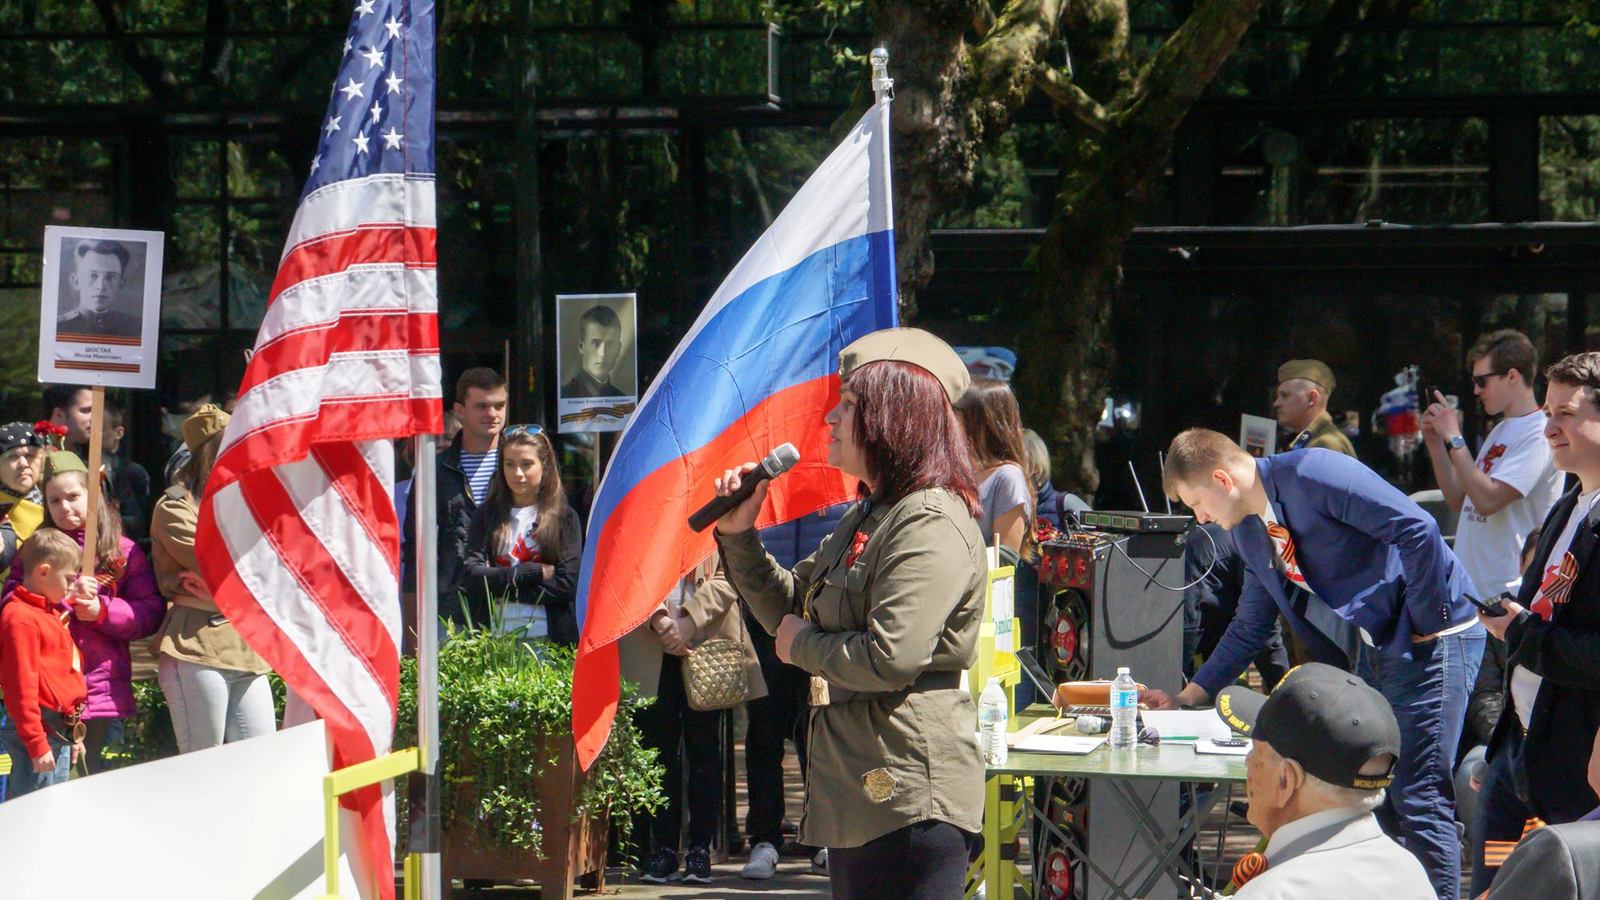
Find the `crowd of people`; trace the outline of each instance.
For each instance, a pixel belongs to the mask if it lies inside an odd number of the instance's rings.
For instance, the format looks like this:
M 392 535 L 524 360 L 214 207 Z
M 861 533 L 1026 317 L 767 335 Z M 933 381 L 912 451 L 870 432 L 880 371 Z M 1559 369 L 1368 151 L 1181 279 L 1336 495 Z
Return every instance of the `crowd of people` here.
M 0 572 L 5 578 L 0 612 L 0 679 L 5 711 L 0 737 L 12 762 L 6 796 L 19 796 L 64 781 L 74 768 L 87 776 L 106 768 L 105 750 L 119 741 L 124 720 L 136 713 L 133 680 L 159 675 L 179 751 L 188 752 L 270 731 L 276 726 L 273 700 L 264 676 L 269 668 L 237 635 L 211 599 L 194 557 L 196 506 L 229 416 L 217 406 L 205 405 L 181 422 L 186 462 L 153 505 L 148 473 L 116 452 L 125 432 L 120 408 L 109 408 L 102 432 L 103 469 L 92 476 L 86 463 L 92 406 L 88 388 L 52 385 L 44 393 L 45 418 L 35 423 L 16 422 L 0 427 Z
M 1193 512 L 1208 540 L 1187 540 L 1183 685 L 1154 686 L 1140 698 L 1151 709 L 1217 704 L 1253 737 L 1245 814 L 1267 837 L 1239 896 L 1333 896 L 1309 887 L 1331 864 L 1345 867 L 1343 881 L 1403 896 L 1459 897 L 1463 858 L 1471 865 L 1471 896 L 1521 896 L 1538 871 L 1518 856 L 1552 853 L 1566 826 L 1600 814 L 1600 574 L 1590 560 L 1600 542 L 1600 353 L 1574 354 L 1547 367 L 1541 405 L 1535 348 L 1525 335 L 1505 329 L 1482 336 L 1466 358 L 1475 398 L 1493 424 L 1473 451 L 1459 410 L 1442 393 L 1429 397 L 1420 425 L 1443 505 L 1458 514 L 1455 531 L 1366 467 L 1327 411 L 1335 374 L 1318 360 L 1292 360 L 1281 367 L 1274 411 L 1291 436 L 1283 453 L 1256 458 L 1227 436 L 1197 427 L 1175 436 L 1163 464 L 1164 491 Z M 715 524 L 718 553 L 691 574 L 621 643 L 623 676 L 654 698 L 637 723 L 666 766 L 666 806 L 643 819 L 641 879 L 707 882 L 723 808 L 726 705 L 706 707 L 694 690 L 690 659 L 705 646 L 729 647 L 744 675 L 749 852 L 744 878 L 770 879 L 788 853 L 829 874 L 836 897 L 959 897 L 982 814 L 983 765 L 972 737 L 976 709 L 960 678 L 974 663 L 991 551 L 1029 571 L 1041 539 L 1071 528 L 1085 501 L 1053 488 L 1046 444 L 1022 425 L 1017 399 L 1006 382 L 972 377 L 949 345 L 918 329 L 890 329 L 861 338 L 841 352 L 839 405 L 826 413 L 830 463 L 860 483 L 855 501 L 756 532 L 767 481 Z M 52 385 L 44 421 L 0 426 L 0 678 L 6 713 L 0 737 L 12 759 L 11 797 L 97 770 L 133 707 L 132 679 L 146 673 L 159 679 L 182 753 L 264 733 L 277 727 L 266 667 L 215 606 L 194 556 L 196 516 L 229 414 L 214 404 L 190 409 L 176 427 L 182 442 L 153 497 L 149 474 L 119 455 L 120 411 L 107 418 L 102 473 L 87 471 L 88 390 Z M 458 427 L 433 464 L 440 624 L 492 628 L 573 646 L 584 531 L 550 435 L 538 424 L 507 424 L 507 385 L 496 371 L 473 367 L 459 376 L 448 412 Z M 806 798 L 798 827 L 786 819 L 784 756 L 794 742 Z M 1024 634 L 1034 634 L 1040 611 L 1038 590 L 1016 596 Z M 1270 699 L 1247 700 L 1237 682 L 1253 664 Z M 404 528 L 402 584 L 412 585 L 419 548 Z M 718 478 L 719 494 L 737 491 L 749 465 Z M 396 507 L 415 508 L 409 479 L 397 486 Z

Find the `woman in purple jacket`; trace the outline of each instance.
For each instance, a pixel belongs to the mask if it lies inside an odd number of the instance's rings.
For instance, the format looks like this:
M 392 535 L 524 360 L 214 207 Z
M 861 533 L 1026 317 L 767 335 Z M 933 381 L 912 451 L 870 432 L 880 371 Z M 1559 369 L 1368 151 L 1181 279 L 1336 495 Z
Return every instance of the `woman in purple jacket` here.
M 102 749 L 120 731 L 121 719 L 135 713 L 128 642 L 152 635 L 162 620 L 165 604 L 158 591 L 153 569 L 144 553 L 122 533 L 120 518 L 113 502 L 102 491 L 97 515 L 96 577 L 99 582 L 99 609 L 91 614 L 81 607 L 75 610 L 69 627 L 82 655 L 88 694 L 85 713 L 87 769 L 92 774 L 102 769 Z M 47 456 L 42 489 L 46 505 L 46 524 L 70 534 L 82 545 L 88 511 L 87 466 L 71 451 L 54 451 Z M 7 595 L 20 580 L 20 572 L 13 570 L 4 589 Z

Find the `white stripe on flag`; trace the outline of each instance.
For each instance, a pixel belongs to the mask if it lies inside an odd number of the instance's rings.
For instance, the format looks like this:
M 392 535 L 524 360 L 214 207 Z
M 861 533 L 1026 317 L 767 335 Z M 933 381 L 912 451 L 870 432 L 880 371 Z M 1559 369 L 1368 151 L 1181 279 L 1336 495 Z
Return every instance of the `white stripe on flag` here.
M 260 609 L 298 650 L 313 671 L 361 725 L 377 755 L 388 751 L 392 737 L 393 722 L 391 706 L 383 687 L 363 663 L 360 648 L 349 647 L 319 611 L 320 607 L 279 557 L 279 548 L 267 539 L 244 500 L 238 482 L 231 482 L 216 492 L 212 501 L 216 525 L 235 563 L 234 572 Z
M 301 202 L 285 242 L 285 249 L 280 261 L 302 243 L 336 232 L 348 231 L 362 224 L 406 224 L 430 228 L 436 227 L 434 175 L 386 173 L 331 183 L 310 194 Z
M 352 265 L 349 269 L 298 282 L 281 292 L 264 315 L 255 344 L 258 350 L 290 331 L 334 323 L 342 316 L 394 310 L 418 313 L 436 313 L 438 308 L 436 268 L 408 268 L 402 263 Z
M 311 366 L 285 372 L 254 386 L 239 397 L 218 455 L 257 431 L 283 422 L 315 418 L 323 404 L 333 402 L 403 402 L 413 399 L 442 398 L 438 355 L 434 354 L 417 355 L 403 349 L 332 354 L 326 366 Z
M 400 631 L 399 578 L 372 535 L 359 526 L 360 519 L 351 512 L 316 458 L 312 456 L 300 461 L 276 466 L 274 471 L 294 502 L 300 516 L 355 588 L 357 596 L 381 623 L 397 644 Z M 363 456 L 383 486 L 385 499 L 393 496 L 392 463 L 373 466 L 374 458 L 385 455 L 370 447 Z

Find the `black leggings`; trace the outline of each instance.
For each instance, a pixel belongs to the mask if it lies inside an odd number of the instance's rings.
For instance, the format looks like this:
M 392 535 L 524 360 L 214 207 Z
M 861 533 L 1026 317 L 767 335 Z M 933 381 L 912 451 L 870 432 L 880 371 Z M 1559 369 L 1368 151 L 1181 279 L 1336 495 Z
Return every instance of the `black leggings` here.
M 971 836 L 950 823 L 928 820 L 896 830 L 855 848 L 829 848 L 828 864 L 833 898 L 837 900 L 877 900 L 882 897 L 902 900 L 957 900 L 963 895 Z

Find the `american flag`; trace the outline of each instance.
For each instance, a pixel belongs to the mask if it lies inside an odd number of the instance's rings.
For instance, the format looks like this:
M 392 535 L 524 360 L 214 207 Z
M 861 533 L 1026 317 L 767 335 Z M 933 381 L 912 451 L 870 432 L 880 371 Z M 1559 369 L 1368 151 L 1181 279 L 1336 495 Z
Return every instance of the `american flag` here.
M 443 431 L 438 351 L 434 161 L 434 6 L 429 0 L 356 0 L 314 158 L 246 372 L 201 504 L 196 543 L 200 564 L 218 605 L 243 636 L 326 723 L 337 768 L 389 752 L 395 721 L 399 672 L 399 524 L 392 501 L 393 459 L 388 439 Z M 356 817 L 361 840 L 351 853 L 364 896 L 393 897 L 392 789 L 384 785 L 347 796 L 345 817 Z

